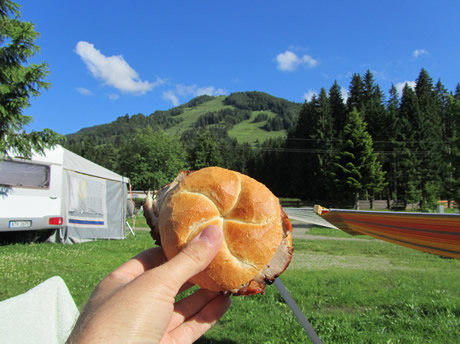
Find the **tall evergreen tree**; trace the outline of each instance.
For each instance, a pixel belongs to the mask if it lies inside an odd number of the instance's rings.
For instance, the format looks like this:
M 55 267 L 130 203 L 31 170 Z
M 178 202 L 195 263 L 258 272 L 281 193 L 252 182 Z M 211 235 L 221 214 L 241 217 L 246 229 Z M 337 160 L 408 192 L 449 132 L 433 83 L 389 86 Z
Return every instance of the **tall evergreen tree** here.
M 397 158 L 395 169 L 398 182 L 397 199 L 405 202 L 405 204 L 418 202 L 421 196 L 420 189 L 420 185 L 419 154 L 417 147 L 416 126 L 418 115 L 418 104 L 416 95 L 413 89 L 407 83 L 403 90 L 399 112 L 399 116 L 396 122 L 396 133 L 394 150 Z
M 389 97 L 385 113 L 385 119 L 381 130 L 384 132 L 385 142 L 382 146 L 385 152 L 383 164 L 384 166 L 384 170 L 387 171 L 388 191 L 387 195 L 388 205 L 388 209 L 390 206 L 390 199 L 398 199 L 397 166 L 398 156 L 396 151 L 398 150 L 397 139 L 400 136 L 397 131 L 398 125 L 397 127 L 399 116 L 399 97 L 397 89 L 393 84 L 389 92 Z
M 372 138 L 366 130 L 366 124 L 359 112 L 355 109 L 349 114 L 343 134 L 343 143 L 342 148 L 335 158 L 335 168 L 332 174 L 336 187 L 346 201 L 352 202 L 355 209 L 359 209 L 358 202 L 360 193 L 369 193 L 372 199 L 373 194 L 382 190 L 385 186 L 384 175 L 381 165 L 378 161 L 377 155 L 373 150 Z
M 43 153 L 45 148 L 53 147 L 62 137 L 48 128 L 40 132 L 26 132 L 25 126 L 32 121 L 32 117 L 24 115 L 23 111 L 30 106 L 30 98 L 40 95 L 40 90 L 49 88 L 49 84 L 44 81 L 49 72 L 47 63 L 35 64 L 29 64 L 28 60 L 35 55 L 39 48 L 34 42 L 38 36 L 33 23 L 21 21 L 20 16 L 19 5 L 9 0 L 1 0 L 0 5 L 0 157 L 6 155 L 10 149 L 14 149 L 20 155 L 27 158 L 31 156 L 33 150 Z
M 417 96 L 418 105 L 416 135 L 417 146 L 420 160 L 419 167 L 421 179 L 420 189 L 422 193 L 420 204 L 421 208 L 431 208 L 436 207 L 436 203 L 427 204 L 427 199 L 434 199 L 440 196 L 441 184 L 441 172 L 445 167 L 442 157 L 444 148 L 442 142 L 442 109 L 438 98 L 434 89 L 432 80 L 426 70 L 422 69 L 416 81 L 415 92 Z M 438 195 L 431 195 L 434 193 Z
M 360 75 L 361 74 L 354 73 L 349 88 L 349 96 L 347 100 L 347 109 L 348 113 L 352 112 L 355 109 L 360 112 L 364 101 L 364 83 Z
M 385 109 L 383 93 L 380 88 L 375 82 L 372 73 L 368 70 L 364 76 L 363 85 L 363 92 L 362 109 L 361 111 L 367 124 L 367 130 L 373 139 L 376 150 L 383 150 L 383 146 L 375 143 L 386 139 L 386 134 L 384 126 L 385 124 Z
M 337 135 L 336 138 L 340 137 L 345 125 L 347 114 L 347 108 L 345 104 L 342 96 L 340 87 L 336 80 L 329 91 L 329 101 L 330 105 L 331 115 L 333 119 L 334 127 L 334 131 Z
M 317 111 L 319 104 L 318 98 L 315 94 L 310 101 L 305 101 L 300 112 L 297 124 L 294 130 L 289 134 L 286 146 L 289 157 L 289 179 L 294 182 L 288 186 L 292 189 L 290 193 L 297 193 L 298 197 L 305 199 L 311 199 L 315 198 L 316 187 L 315 183 L 315 179 L 318 172 L 318 161 L 315 155 L 315 141 L 313 137 L 318 114 Z
M 440 112 L 441 121 L 442 145 L 441 160 L 440 173 L 441 185 L 442 189 L 440 198 L 448 200 L 449 205 L 454 196 L 453 175 L 453 166 L 451 157 L 453 149 L 452 144 L 455 140 L 456 131 L 457 129 L 455 123 L 455 107 L 451 100 L 452 94 L 451 96 L 439 79 L 435 86 L 434 91 L 436 95 L 437 107 Z
M 316 120 L 314 124 L 313 132 L 311 136 L 315 143 L 314 147 L 318 161 L 317 168 L 316 182 L 312 181 L 316 188 L 315 192 L 316 198 L 327 198 L 326 191 L 330 190 L 332 186 L 332 182 L 330 179 L 330 174 L 333 164 L 334 152 L 336 143 L 335 140 L 336 136 L 335 133 L 330 100 L 325 89 L 322 88 L 319 95 L 318 102 L 318 106 L 316 109 Z
M 297 185 L 296 181 L 292 179 L 292 158 L 287 148 L 286 150 L 286 140 L 283 138 L 278 138 L 276 139 L 269 139 L 260 144 L 248 163 L 248 167 L 249 175 L 267 185 L 276 196 L 283 197 L 300 197 L 299 191 L 292 187 L 293 185 Z M 292 153 L 294 154 L 298 156 L 298 153 Z
M 449 148 L 448 161 L 450 174 L 447 178 L 447 192 L 449 199 L 452 199 L 460 205 L 460 83 L 457 86 L 455 95 L 450 95 L 448 99 L 448 107 L 447 111 L 451 120 L 451 135 L 448 139 Z M 460 213 L 460 206 L 459 211 Z

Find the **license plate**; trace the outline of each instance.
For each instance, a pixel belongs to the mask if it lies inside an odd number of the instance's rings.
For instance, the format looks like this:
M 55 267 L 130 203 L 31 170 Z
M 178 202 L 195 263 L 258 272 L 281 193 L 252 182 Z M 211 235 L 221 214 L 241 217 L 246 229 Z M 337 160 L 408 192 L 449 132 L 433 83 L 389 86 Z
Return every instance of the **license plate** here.
M 31 227 L 32 223 L 32 221 L 9 221 L 9 228 L 26 228 Z

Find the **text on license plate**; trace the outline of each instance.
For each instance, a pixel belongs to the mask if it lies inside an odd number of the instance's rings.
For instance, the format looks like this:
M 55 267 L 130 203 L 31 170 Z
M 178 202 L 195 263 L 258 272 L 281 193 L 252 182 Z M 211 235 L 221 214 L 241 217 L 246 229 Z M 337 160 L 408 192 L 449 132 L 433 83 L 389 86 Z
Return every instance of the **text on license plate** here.
M 24 228 L 31 227 L 32 223 L 33 222 L 29 220 L 24 220 L 20 221 L 9 221 L 9 228 Z

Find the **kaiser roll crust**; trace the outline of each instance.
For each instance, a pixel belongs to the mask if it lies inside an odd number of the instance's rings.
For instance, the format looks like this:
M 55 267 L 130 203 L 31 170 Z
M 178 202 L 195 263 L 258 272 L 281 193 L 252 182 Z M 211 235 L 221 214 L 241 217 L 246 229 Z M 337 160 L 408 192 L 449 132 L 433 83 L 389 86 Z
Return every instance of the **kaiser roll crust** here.
M 224 241 L 216 257 L 206 270 L 194 277 L 193 282 L 204 288 L 216 291 L 227 291 L 239 288 L 258 276 L 274 255 L 283 239 L 283 216 L 279 201 L 265 185 L 243 174 L 217 167 L 209 167 L 194 172 L 186 176 L 167 196 L 160 206 L 158 224 L 162 247 L 168 259 L 174 257 L 184 246 L 207 226 L 213 224 L 223 227 Z

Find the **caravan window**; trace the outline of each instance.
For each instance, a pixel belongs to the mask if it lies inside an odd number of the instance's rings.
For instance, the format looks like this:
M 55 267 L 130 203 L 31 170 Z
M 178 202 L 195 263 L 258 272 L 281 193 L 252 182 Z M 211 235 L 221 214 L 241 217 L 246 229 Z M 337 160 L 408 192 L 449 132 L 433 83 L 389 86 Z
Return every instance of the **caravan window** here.
M 41 165 L 37 164 L 20 162 L 4 160 L 0 160 L 0 185 L 6 185 L 14 187 L 48 188 L 50 179 L 50 167 L 46 165 Z

